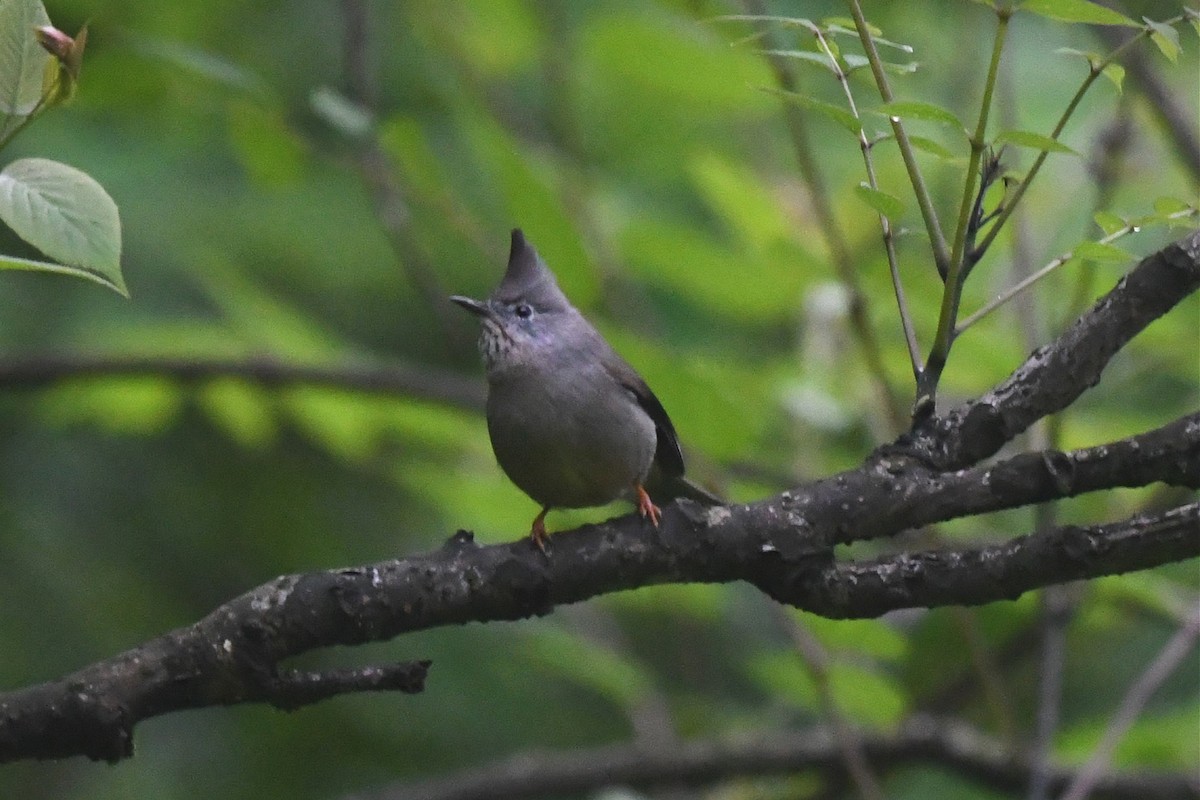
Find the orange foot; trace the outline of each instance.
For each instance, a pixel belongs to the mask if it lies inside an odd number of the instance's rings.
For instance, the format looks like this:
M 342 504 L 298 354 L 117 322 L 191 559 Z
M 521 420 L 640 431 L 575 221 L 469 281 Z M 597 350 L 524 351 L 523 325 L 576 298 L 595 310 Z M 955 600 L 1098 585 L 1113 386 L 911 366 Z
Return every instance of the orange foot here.
M 544 523 L 545 517 L 550 509 L 550 507 L 546 505 L 535 518 L 531 526 L 530 537 L 534 545 L 544 554 L 546 553 L 546 542 L 547 534 Z
M 659 527 L 659 522 L 661 518 L 661 512 L 659 508 L 655 506 L 650 497 L 643 487 L 640 484 L 635 486 L 638 510 L 643 517 L 648 519 L 656 529 Z

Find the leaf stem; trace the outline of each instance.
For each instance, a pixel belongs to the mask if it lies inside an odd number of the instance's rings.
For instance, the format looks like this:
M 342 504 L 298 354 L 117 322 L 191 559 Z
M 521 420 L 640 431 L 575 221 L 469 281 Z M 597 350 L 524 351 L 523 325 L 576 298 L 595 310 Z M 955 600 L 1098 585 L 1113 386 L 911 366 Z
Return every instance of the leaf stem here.
M 889 119 L 930 239 L 935 263 L 940 274 L 947 274 L 949 259 L 946 243 L 931 197 L 917 163 L 915 155 L 902 121 L 899 117 L 893 116 Z M 870 30 L 858 0 L 848 0 L 848 5 L 881 97 L 885 103 L 894 101 L 894 97 L 887 79 L 883 64 L 870 34 Z
M 1003 292 L 960 323 L 954 332 L 955 337 L 976 323 L 1021 292 L 1033 285 L 1070 260 L 1075 254 L 1074 249 L 1062 254 L 1037 271 Z M 1129 234 L 1138 231 L 1140 226 L 1133 224 L 1129 224 L 1098 240 L 1098 244 L 1109 244 Z M 1193 207 L 1166 215 L 1167 220 L 1183 219 L 1200 213 L 1200 209 Z
M 996 7 L 997 27 L 985 82 L 976 129 L 970 140 L 970 153 L 963 189 L 952 252 L 946 270 L 942 272 L 944 283 L 937 329 L 925 373 L 920 376 L 915 408 L 934 404 L 941 371 L 947 361 L 955 337 L 955 326 L 967 271 L 964 267 L 966 257 L 965 250 L 975 202 L 976 180 L 979 173 L 982 155 L 986 147 L 986 131 L 1009 21 L 1013 12 L 1008 6 Z
M 1146 26 L 1098 62 L 1090 63 L 1088 74 L 1068 104 L 1050 135 L 1050 139 L 1057 140 L 1085 94 L 1094 82 L 1111 63 L 1134 44 L 1150 34 L 1151 28 Z M 1040 170 L 1050 151 L 1043 150 L 1039 153 L 1030 169 L 1025 176 L 1018 184 L 1010 198 L 1006 200 L 997 218 L 987 234 L 975 249 L 977 254 L 985 253 L 1010 217 L 1014 209 Z M 1180 16 L 1166 21 L 1162 24 L 1173 25 L 1185 18 Z
M 881 211 L 878 215 L 893 288 L 914 378 L 918 379 L 922 370 L 919 347 L 900 276 L 894 236 L 890 219 Z M 857 136 L 864 162 L 868 184 L 871 189 L 878 190 L 878 184 L 871 155 L 872 144 L 861 124 L 861 118 L 845 71 L 819 28 L 811 30 L 821 49 L 830 62 L 831 68 L 845 95 L 849 110 L 859 124 Z

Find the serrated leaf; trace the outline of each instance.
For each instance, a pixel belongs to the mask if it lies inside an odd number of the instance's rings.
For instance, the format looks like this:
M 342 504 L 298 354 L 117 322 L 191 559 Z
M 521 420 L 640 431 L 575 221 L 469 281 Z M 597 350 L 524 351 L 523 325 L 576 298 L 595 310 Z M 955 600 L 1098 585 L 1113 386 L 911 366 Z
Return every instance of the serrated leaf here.
M 1150 38 L 1167 59 L 1173 63 L 1177 60 L 1180 47 L 1177 29 L 1169 25 L 1142 17 L 1151 32 Z
M 40 0 L 7 0 L 0 3 L 0 112 L 9 115 L 26 116 L 34 109 L 42 95 L 44 70 L 53 57 L 39 45 L 33 29 L 50 25 L 50 20 Z
M 819 112 L 829 117 L 854 135 L 858 135 L 861 130 L 860 122 L 849 110 L 804 94 L 771 87 L 764 87 L 763 90 L 776 95 L 805 109 Z
M 1123 66 L 1114 62 L 1105 66 L 1101 73 L 1105 77 L 1112 82 L 1119 94 L 1123 91 L 1123 79 L 1125 75 L 1125 70 Z
M 1075 248 L 1074 255 L 1079 258 L 1098 263 L 1124 263 L 1134 258 L 1133 255 L 1113 245 L 1096 242 L 1084 242 Z
M 1010 143 L 1017 146 L 1050 152 L 1064 153 L 1078 155 L 1076 151 L 1064 144 L 1047 136 L 1033 132 L 1018 130 L 1011 130 L 1000 133 L 995 140 L 996 144 Z
M 860 183 L 855 189 L 855 193 L 861 200 L 881 214 L 893 220 L 899 218 L 903 213 L 905 209 L 904 203 L 898 198 L 893 195 L 871 187 L 864 183 Z
M 1098 227 L 1108 236 L 1126 227 L 1127 223 L 1124 219 L 1117 215 L 1106 211 L 1100 211 L 1095 213 L 1093 218 Z
M 928 121 L 951 126 L 961 130 L 966 130 L 957 116 L 945 108 L 929 103 L 918 101 L 894 101 L 881 106 L 875 111 L 889 117 L 898 117 L 902 119 Z
M 52 259 L 103 276 L 124 295 L 125 288 L 120 269 L 121 233 L 117 206 L 101 185 L 82 171 L 49 159 L 27 158 L 12 162 L 0 172 L 0 219 L 22 238 Z
M 1026 11 L 1054 20 L 1070 23 L 1085 23 L 1103 25 L 1120 25 L 1132 27 L 1140 27 L 1135 21 L 1113 10 L 1086 0 L 1027 0 L 1019 6 L 1019 10 Z

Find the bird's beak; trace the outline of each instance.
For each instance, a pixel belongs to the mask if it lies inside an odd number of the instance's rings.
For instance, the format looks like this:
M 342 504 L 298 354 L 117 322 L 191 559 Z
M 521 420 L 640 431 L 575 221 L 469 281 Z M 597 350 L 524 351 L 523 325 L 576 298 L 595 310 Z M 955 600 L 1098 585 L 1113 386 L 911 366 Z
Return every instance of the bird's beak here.
M 487 303 L 464 296 L 455 295 L 448 298 L 453 302 L 476 315 L 482 317 L 489 318 L 494 315 Z

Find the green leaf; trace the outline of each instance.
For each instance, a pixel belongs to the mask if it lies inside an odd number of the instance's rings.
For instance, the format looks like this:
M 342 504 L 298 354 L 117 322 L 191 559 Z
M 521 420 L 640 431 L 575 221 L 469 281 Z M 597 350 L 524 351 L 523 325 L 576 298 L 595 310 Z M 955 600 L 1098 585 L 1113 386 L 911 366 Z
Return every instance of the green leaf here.
M 1132 27 L 1140 27 L 1135 21 L 1113 10 L 1086 0 L 1027 0 L 1019 6 L 1019 10 L 1026 11 L 1054 20 L 1071 23 L 1085 23 L 1103 25 L 1122 25 Z
M 38 411 L 49 424 L 63 426 L 89 424 L 119 435 L 157 435 L 178 418 L 185 407 L 183 390 L 174 380 L 163 377 L 109 377 L 78 384 L 58 387 L 43 397 Z
M 830 668 L 829 674 L 830 688 L 835 703 L 840 711 L 852 720 L 866 726 L 886 727 L 894 725 L 902 719 L 908 706 L 908 701 L 903 688 L 895 679 L 885 674 L 854 664 L 838 664 Z
M 1079 258 L 1098 263 L 1124 263 L 1134 258 L 1133 255 L 1113 245 L 1096 242 L 1084 242 L 1075 248 L 1074 255 Z
M 770 87 L 762 87 L 763 91 L 776 95 L 807 110 L 815 111 L 825 115 L 853 134 L 858 135 L 861 131 L 860 121 L 847 109 L 801 93 Z
M 0 219 L 23 239 L 57 261 L 103 276 L 119 292 L 127 294 L 120 268 L 121 232 L 117 206 L 99 183 L 81 171 L 55 161 L 39 158 L 27 158 L 12 162 L 0 172 Z
M 230 104 L 227 114 L 229 137 L 235 153 L 246 170 L 254 179 L 268 186 L 280 186 L 294 182 L 302 176 L 305 162 L 305 144 L 289 126 L 279 108 L 239 98 Z
M 263 450 L 275 440 L 279 427 L 271 394 L 259 386 L 235 379 L 217 379 L 206 384 L 198 390 L 198 401 L 216 425 L 221 428 L 235 441 L 247 449 Z
M 907 62 L 903 63 L 895 62 L 885 62 L 883 64 L 884 70 L 895 75 L 906 75 L 914 73 L 919 69 L 919 62 Z
M 945 108 L 929 103 L 918 101 L 894 101 L 881 106 L 875 111 L 889 117 L 897 117 L 907 120 L 917 120 L 933 122 L 948 125 L 960 130 L 966 130 L 957 116 Z
M 800 27 L 814 33 L 820 30 L 818 26 L 809 19 L 803 18 L 774 15 L 759 15 L 748 14 L 744 15 L 724 15 L 716 17 L 714 21 L 740 21 L 763 22 L 775 22 L 785 26 Z
M 723 218 L 733 232 L 752 246 L 761 251 L 776 243 L 787 240 L 793 232 L 793 223 L 780 207 L 777 196 L 771 192 L 762 176 L 747 168 L 744 163 L 728 160 L 713 150 L 696 154 L 688 160 L 688 172 L 700 193 L 716 214 Z
M 1110 212 L 1102 211 L 1095 213 L 1093 218 L 1098 227 L 1108 236 L 1126 227 L 1128 223 L 1124 219 L 1117 215 Z
M 956 158 L 953 152 L 935 140 L 925 137 L 909 135 L 909 141 L 914 147 L 944 160 L 948 160 Z
M 174 41 L 145 37 L 129 36 L 128 41 L 133 50 L 144 57 L 163 62 L 179 70 L 239 92 L 244 92 L 264 98 L 270 95 L 269 85 L 262 77 L 239 64 L 215 53 Z
M 42 95 L 44 70 L 51 57 L 35 39 L 34 28 L 50 25 L 50 20 L 40 0 L 6 0 L 0 3 L 0 112 L 9 115 L 26 116 L 34 109 Z
M 1123 66 L 1114 62 L 1105 66 L 1101 73 L 1106 78 L 1113 83 L 1119 94 L 1123 91 L 1123 79 L 1125 75 L 1125 70 Z
M 335 130 L 349 138 L 360 138 L 370 132 L 374 124 L 374 119 L 370 111 L 330 87 L 322 86 L 310 93 L 309 104 L 312 110 Z
M 115 283 L 106 276 L 83 269 L 50 262 L 20 258 L 12 256 L 0 255 L 0 269 L 45 272 L 72 276 L 90 280 L 111 289 L 127 297 L 129 296 L 124 284 Z
M 847 35 L 857 38 L 858 34 L 852 19 L 840 17 L 833 17 L 822 20 L 830 34 Z M 914 53 L 914 48 L 909 45 L 895 42 L 882 37 L 877 28 L 871 28 L 868 32 L 870 39 L 878 45 L 892 48 L 907 53 Z
M 1174 197 L 1163 196 L 1158 198 L 1154 201 L 1153 206 L 1156 212 L 1164 216 L 1187 211 L 1195 208 L 1192 204 Z
M 891 662 L 899 662 L 907 655 L 909 648 L 907 636 L 892 624 L 878 619 L 850 620 L 834 620 L 794 611 L 804 622 L 824 647 L 834 656 L 843 652 Z
M 1000 133 L 995 140 L 996 144 L 1010 143 L 1017 146 L 1031 148 L 1037 150 L 1078 155 L 1076 151 L 1064 144 L 1047 136 L 1033 132 L 1018 130 L 1011 130 Z
M 532 662 L 557 677 L 568 679 L 593 689 L 619 707 L 630 707 L 641 699 L 653 684 L 651 677 L 641 665 L 612 651 L 559 628 L 545 627 L 524 639 L 524 652 Z
M 854 189 L 858 197 L 882 215 L 894 220 L 898 218 L 904 213 L 905 207 L 903 202 L 895 196 L 877 189 L 872 188 L 865 183 L 861 183 Z
M 775 49 L 761 51 L 765 54 L 794 59 L 819 66 L 834 73 L 833 66 L 828 56 L 823 53 L 813 51 L 789 49 L 785 50 Z
M 1173 63 L 1177 60 L 1180 47 L 1178 33 L 1172 26 L 1143 17 L 1145 23 L 1151 31 L 1150 38 L 1167 59 Z
M 214 53 L 179 42 L 146 37 L 130 36 L 126 41 L 136 53 L 174 67 L 178 70 L 216 83 L 236 91 L 242 91 L 264 98 L 270 96 L 270 86 L 262 77 L 243 66 Z
M 1079 57 L 1086 61 L 1091 66 L 1099 63 L 1104 59 L 1099 54 L 1093 51 L 1083 51 L 1078 49 L 1067 47 L 1062 47 L 1055 50 L 1055 54 L 1067 55 Z

